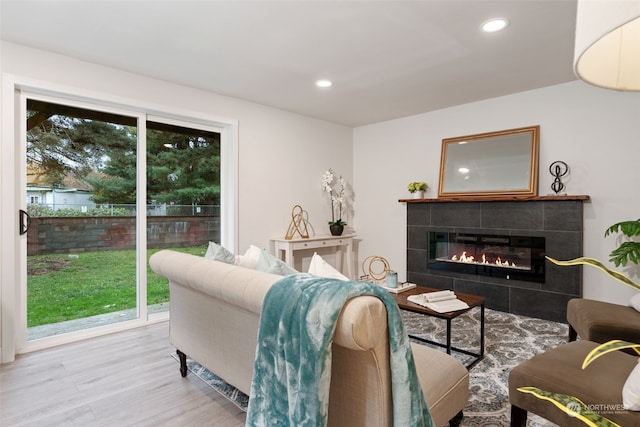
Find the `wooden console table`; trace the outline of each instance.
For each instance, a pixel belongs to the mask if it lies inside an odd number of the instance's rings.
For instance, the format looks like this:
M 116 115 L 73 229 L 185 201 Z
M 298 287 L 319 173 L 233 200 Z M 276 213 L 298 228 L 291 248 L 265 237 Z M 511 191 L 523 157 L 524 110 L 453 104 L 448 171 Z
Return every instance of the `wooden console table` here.
M 286 262 L 289 265 L 295 268 L 295 262 L 294 255 L 295 251 L 323 248 L 335 248 L 341 252 L 345 249 L 346 271 L 342 273 L 351 279 L 354 279 L 353 272 L 354 261 L 353 254 L 353 240 L 355 235 L 332 236 L 330 235 L 321 235 L 308 238 L 296 238 L 289 240 L 283 238 L 271 239 L 275 255 Z M 343 271 L 342 255 L 337 260 L 336 269 Z

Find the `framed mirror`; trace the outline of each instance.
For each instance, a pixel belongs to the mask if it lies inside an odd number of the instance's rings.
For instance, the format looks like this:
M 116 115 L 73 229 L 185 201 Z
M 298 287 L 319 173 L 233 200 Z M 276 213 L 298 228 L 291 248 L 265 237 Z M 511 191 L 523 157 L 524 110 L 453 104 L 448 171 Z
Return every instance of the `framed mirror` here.
M 483 196 L 537 196 L 538 175 L 539 126 L 533 126 L 494 132 L 443 139 L 442 146 L 438 197 Z

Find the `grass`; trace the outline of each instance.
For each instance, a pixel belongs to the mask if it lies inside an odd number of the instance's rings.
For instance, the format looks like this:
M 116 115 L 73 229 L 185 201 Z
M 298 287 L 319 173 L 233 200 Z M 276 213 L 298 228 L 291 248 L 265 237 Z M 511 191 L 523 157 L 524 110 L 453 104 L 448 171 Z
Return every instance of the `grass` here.
M 136 308 L 136 255 L 134 250 L 111 250 L 109 251 L 85 252 L 70 256 L 65 254 L 29 256 L 27 262 L 28 275 L 27 294 L 27 323 L 28 327 L 54 323 Z M 169 301 L 169 292 L 167 280 L 153 273 L 147 264 L 147 304 L 152 305 Z M 207 245 L 172 249 L 201 256 L 206 252 Z M 154 253 L 160 249 L 147 250 L 147 259 Z

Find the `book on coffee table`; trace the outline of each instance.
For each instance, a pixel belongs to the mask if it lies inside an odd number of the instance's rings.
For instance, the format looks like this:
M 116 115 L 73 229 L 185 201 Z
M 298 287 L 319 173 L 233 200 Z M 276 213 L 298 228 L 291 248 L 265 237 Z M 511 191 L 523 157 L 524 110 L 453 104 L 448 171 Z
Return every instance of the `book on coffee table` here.
M 407 297 L 407 300 L 411 302 L 422 306 L 439 313 L 443 313 L 467 309 L 470 308 L 468 304 L 458 299 L 453 291 L 443 291 L 431 292 L 415 295 L 411 295 Z

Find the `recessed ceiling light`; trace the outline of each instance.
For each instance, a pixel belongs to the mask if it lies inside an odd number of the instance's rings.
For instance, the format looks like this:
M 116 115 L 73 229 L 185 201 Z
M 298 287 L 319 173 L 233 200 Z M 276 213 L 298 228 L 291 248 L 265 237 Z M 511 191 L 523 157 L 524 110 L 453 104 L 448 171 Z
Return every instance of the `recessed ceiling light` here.
M 323 88 L 327 88 L 331 86 L 332 86 L 332 82 L 328 80 L 323 80 L 325 79 L 316 81 L 316 86 Z
M 494 18 L 484 22 L 481 26 L 482 31 L 490 33 L 500 31 L 508 27 L 509 23 L 508 19 L 502 18 Z

